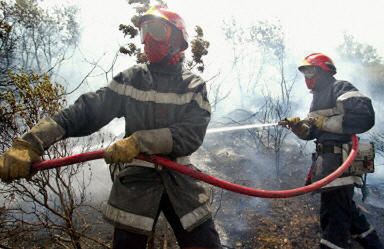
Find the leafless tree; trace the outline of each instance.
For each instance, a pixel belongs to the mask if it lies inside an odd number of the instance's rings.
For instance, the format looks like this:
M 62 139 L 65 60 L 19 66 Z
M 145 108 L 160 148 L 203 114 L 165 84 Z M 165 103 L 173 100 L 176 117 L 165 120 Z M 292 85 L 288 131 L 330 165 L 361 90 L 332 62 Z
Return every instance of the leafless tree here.
M 255 24 L 245 28 L 232 19 L 232 20 L 225 22 L 224 31 L 227 39 L 232 46 L 233 53 L 232 68 L 231 73 L 235 73 L 241 101 L 241 109 L 239 110 L 242 114 L 241 122 L 262 123 L 273 123 L 290 115 L 292 105 L 291 100 L 292 88 L 296 79 L 296 75 L 290 77 L 293 79 L 288 79 L 286 69 L 288 61 L 285 49 L 284 38 L 284 33 L 280 24 L 260 21 Z M 249 131 L 250 138 L 255 142 L 256 147 L 260 147 L 273 150 L 275 154 L 275 160 L 276 174 L 279 175 L 280 167 L 280 149 L 288 132 L 281 127 L 276 126 L 263 130 Z

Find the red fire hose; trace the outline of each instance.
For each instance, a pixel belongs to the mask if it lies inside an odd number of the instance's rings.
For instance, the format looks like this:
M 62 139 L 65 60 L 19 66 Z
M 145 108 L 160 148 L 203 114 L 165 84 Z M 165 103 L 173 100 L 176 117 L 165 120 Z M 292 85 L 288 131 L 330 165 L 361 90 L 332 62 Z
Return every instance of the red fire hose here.
M 326 177 L 316 182 L 306 186 L 288 190 L 271 190 L 255 189 L 225 181 L 195 170 L 184 165 L 182 165 L 165 158 L 157 156 L 151 156 L 139 155 L 137 159 L 148 161 L 192 177 L 210 184 L 227 190 L 246 195 L 265 198 L 286 198 L 301 195 L 318 189 L 326 185 L 343 174 L 343 172 L 348 168 L 355 158 L 358 148 L 358 140 L 355 134 L 352 137 L 352 149 L 348 157 L 338 169 Z M 39 162 L 32 165 L 35 170 L 42 170 L 54 168 L 101 158 L 104 158 L 104 150 L 98 150 L 96 151 L 80 154 L 67 157 L 44 161 Z

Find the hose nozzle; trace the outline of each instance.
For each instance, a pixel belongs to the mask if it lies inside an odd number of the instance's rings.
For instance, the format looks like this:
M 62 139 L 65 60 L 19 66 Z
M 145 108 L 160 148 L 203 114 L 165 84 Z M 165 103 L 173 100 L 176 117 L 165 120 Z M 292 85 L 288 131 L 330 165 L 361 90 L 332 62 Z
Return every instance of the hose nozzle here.
M 283 126 L 289 128 L 287 127 L 292 127 L 290 126 L 297 124 L 299 121 L 300 123 L 300 117 L 293 117 L 289 118 L 285 118 L 279 121 L 278 124 L 279 125 Z

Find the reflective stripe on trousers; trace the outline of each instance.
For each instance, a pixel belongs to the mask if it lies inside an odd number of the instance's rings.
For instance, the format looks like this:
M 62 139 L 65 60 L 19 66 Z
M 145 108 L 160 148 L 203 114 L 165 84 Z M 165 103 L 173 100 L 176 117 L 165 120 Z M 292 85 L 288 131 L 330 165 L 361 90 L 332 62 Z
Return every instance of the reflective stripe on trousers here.
M 320 244 L 324 245 L 331 249 L 346 249 L 341 247 L 340 247 L 327 240 L 323 239 L 321 239 L 320 242 Z
M 358 234 L 352 235 L 352 238 L 356 239 L 360 238 L 361 239 L 365 238 L 367 236 L 375 230 L 374 227 L 370 226 L 370 228 L 366 231 L 360 234 Z

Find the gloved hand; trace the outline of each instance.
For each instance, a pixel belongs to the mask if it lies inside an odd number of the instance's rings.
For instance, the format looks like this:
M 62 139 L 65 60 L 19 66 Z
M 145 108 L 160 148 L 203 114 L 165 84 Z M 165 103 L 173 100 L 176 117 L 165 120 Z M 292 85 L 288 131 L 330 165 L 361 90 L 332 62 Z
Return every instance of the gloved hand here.
M 120 140 L 116 142 L 110 146 L 105 149 L 104 156 L 106 162 L 109 163 L 120 163 L 131 162 L 140 152 L 138 143 L 134 137 L 130 136 L 128 137 Z
M 300 118 L 298 117 L 293 117 L 289 118 L 286 118 L 278 122 L 278 125 L 281 125 L 286 127 L 289 128 L 295 125 L 299 122 L 300 122 Z
M 302 139 L 307 139 L 310 133 L 310 131 L 311 125 L 309 121 L 310 120 L 304 119 L 291 126 L 290 127 L 290 128 L 295 135 Z
M 31 167 L 32 163 L 39 161 L 43 151 L 33 145 L 25 140 L 20 138 L 16 138 L 13 143 L 12 147 L 5 152 L 4 154 L 0 156 L 0 179 L 5 182 L 10 182 L 10 181 L 22 178 L 27 178 L 32 175 L 31 171 Z
M 315 117 L 310 117 L 309 120 L 310 123 L 318 128 L 318 129 L 323 130 L 324 125 L 326 121 L 328 118 L 324 116 L 320 115 L 319 115 Z

